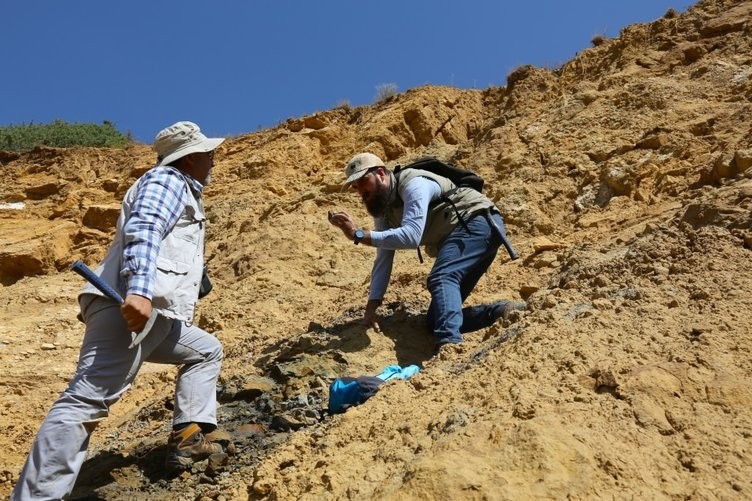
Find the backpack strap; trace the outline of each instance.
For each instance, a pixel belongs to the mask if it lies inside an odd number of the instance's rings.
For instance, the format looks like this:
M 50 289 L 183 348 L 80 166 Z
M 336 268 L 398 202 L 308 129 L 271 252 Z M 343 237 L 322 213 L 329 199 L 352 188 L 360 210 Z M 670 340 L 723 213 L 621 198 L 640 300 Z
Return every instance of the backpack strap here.
M 441 194 L 440 197 L 430 203 L 428 207 L 434 207 L 439 204 L 443 202 L 449 204 L 453 208 L 458 219 L 465 229 L 466 231 L 470 231 L 465 220 L 460 213 L 456 206 L 456 205 L 450 197 L 452 195 L 458 191 L 460 187 L 455 187 L 455 188 L 446 192 Z
M 460 223 L 469 233 L 469 227 L 457 208 L 456 205 L 450 197 L 458 191 L 460 187 L 455 184 L 455 188 L 451 189 L 444 193 L 441 193 L 439 197 L 429 203 L 429 210 L 441 203 L 446 203 L 453 208 Z M 400 178 L 399 174 L 406 168 L 413 168 L 412 163 L 410 166 L 404 167 L 397 165 L 394 170 L 396 199 L 402 204 L 404 203 L 401 198 L 399 192 L 399 184 Z M 419 247 L 417 247 L 418 258 L 422 265 L 424 261 Z M 450 182 L 455 183 L 453 181 L 449 180 Z

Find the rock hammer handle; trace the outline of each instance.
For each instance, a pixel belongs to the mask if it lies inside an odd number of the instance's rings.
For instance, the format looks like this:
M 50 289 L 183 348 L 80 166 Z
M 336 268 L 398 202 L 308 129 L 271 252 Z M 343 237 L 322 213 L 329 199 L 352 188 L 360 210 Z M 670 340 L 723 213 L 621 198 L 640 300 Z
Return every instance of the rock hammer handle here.
M 71 270 L 82 276 L 104 294 L 115 301 L 119 304 L 123 304 L 124 301 L 120 294 L 98 276 L 81 260 L 76 260 L 71 266 Z

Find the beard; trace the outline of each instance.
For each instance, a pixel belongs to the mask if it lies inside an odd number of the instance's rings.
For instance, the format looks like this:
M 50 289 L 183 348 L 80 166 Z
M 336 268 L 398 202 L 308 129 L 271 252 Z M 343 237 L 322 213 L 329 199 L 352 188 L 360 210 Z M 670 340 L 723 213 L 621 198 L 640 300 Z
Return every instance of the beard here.
M 380 185 L 368 201 L 364 199 L 364 203 L 370 215 L 375 218 L 382 217 L 385 213 L 388 204 L 389 196 L 389 190 L 387 185 Z

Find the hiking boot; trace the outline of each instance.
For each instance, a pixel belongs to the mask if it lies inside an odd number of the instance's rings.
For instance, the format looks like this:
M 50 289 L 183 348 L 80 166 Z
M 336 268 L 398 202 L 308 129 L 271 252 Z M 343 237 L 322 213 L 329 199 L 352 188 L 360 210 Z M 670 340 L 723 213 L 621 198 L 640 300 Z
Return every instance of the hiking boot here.
M 168 469 L 173 470 L 185 470 L 190 468 L 194 461 L 198 461 L 206 458 L 213 454 L 223 452 L 223 448 L 220 444 L 209 442 L 202 433 L 199 425 L 194 422 L 181 429 L 172 432 L 169 439 L 168 446 L 170 450 L 167 455 L 165 464 Z
M 500 301 L 494 305 L 491 315 L 491 317 L 494 322 L 500 319 L 509 322 L 519 320 L 519 314 L 514 312 L 523 311 L 527 310 L 527 305 L 525 302 L 511 301 Z

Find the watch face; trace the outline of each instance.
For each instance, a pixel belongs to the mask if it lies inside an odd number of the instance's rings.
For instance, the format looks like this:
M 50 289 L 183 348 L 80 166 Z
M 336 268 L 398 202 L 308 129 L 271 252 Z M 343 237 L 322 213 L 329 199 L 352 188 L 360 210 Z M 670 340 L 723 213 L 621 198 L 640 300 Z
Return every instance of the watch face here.
M 365 234 L 363 230 L 362 229 L 358 229 L 355 233 L 355 238 L 359 239 L 359 240 L 364 238 L 365 236 Z

